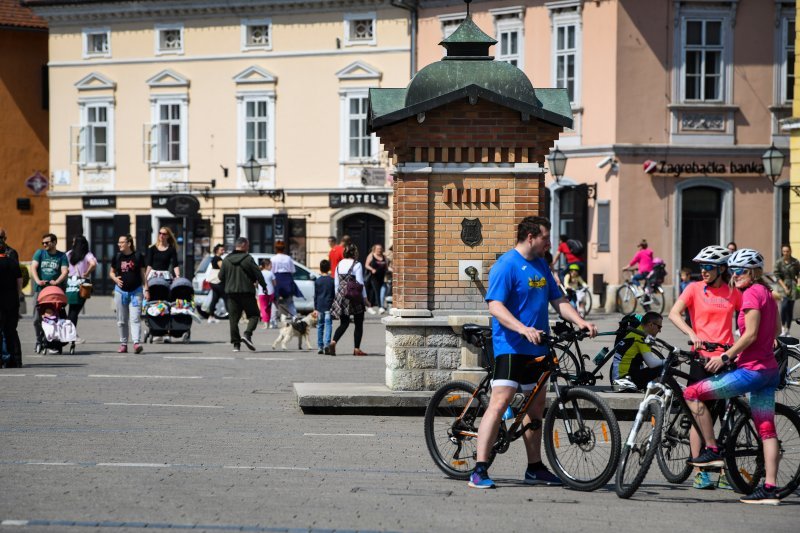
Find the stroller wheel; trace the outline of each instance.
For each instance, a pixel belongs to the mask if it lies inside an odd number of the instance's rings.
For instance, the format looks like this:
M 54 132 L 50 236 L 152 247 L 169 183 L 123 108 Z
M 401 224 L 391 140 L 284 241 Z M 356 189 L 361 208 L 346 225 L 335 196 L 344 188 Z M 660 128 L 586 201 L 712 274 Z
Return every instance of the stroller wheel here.
M 34 351 L 36 354 L 40 354 L 42 351 L 42 347 L 41 343 L 36 342 L 38 343 L 35 344 Z
M 182 335 L 181 339 L 184 344 L 189 343 L 190 339 L 190 334 L 191 333 L 187 332 Z
M 69 353 L 70 355 L 74 355 L 75 353 L 75 344 L 73 341 L 70 345 L 69 349 Z

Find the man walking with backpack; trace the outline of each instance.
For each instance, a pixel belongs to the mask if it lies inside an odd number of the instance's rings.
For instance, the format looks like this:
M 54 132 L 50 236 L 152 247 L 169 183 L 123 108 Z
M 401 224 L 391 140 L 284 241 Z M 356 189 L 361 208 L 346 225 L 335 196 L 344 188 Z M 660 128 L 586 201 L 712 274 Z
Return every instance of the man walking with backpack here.
M 224 290 L 227 295 L 227 302 L 229 315 L 230 335 L 234 353 L 240 351 L 241 342 L 245 344 L 250 350 L 255 351 L 255 346 L 252 340 L 252 336 L 258 324 L 260 314 L 256 298 L 255 284 L 259 283 L 266 293 L 267 287 L 263 277 L 253 258 L 249 253 L 249 240 L 240 236 L 235 242 L 235 250 L 226 257 L 222 262 L 219 274 L 220 283 L 224 285 Z M 247 315 L 248 320 L 244 335 L 240 335 L 238 324 L 243 312 Z
M 585 274 L 584 270 L 585 264 L 583 257 L 585 251 L 583 243 L 577 239 L 569 239 L 566 234 L 560 235 L 560 243 L 552 263 L 553 268 L 557 267 L 560 258 L 563 253 L 567 264 L 564 268 L 560 270 L 560 276 L 562 280 L 572 265 L 578 265 L 578 269 L 580 273 L 581 277 L 585 279 Z

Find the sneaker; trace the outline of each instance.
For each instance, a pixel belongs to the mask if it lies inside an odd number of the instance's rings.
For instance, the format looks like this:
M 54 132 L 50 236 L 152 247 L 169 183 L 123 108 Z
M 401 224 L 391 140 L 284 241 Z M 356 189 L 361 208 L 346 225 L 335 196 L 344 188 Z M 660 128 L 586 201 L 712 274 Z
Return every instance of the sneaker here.
M 57 355 L 61 353 L 59 350 L 55 349 L 47 349 L 47 355 Z
M 125 344 L 121 344 L 118 349 L 117 352 L 120 353 L 127 353 L 128 351 L 127 345 Z
M 361 350 L 357 348 L 355 348 L 353 354 L 355 356 L 367 356 L 368 354 Z
M 779 505 L 780 501 L 777 495 L 775 487 L 769 489 L 765 488 L 764 484 L 761 484 L 754 492 L 749 495 L 740 498 L 740 502 L 749 504 L 772 505 Z
M 701 471 L 697 473 L 695 477 L 693 482 L 692 487 L 696 489 L 707 490 L 712 490 L 715 488 L 715 484 L 712 480 L 708 472 Z
M 530 485 L 560 486 L 563 485 L 562 481 L 545 467 L 534 471 L 526 470 L 524 478 L 524 483 Z
M 243 336 L 242 339 L 242 343 L 246 346 L 252 351 L 256 351 L 256 348 L 253 342 L 252 343 L 252 338 L 247 336 Z
M 80 337 L 76 337 L 75 344 L 83 344 L 86 342 L 85 339 L 84 339 Z
M 234 343 L 232 352 L 240 352 L 240 344 L 235 344 Z
M 480 470 L 475 470 L 471 475 L 468 484 L 469 487 L 479 489 L 495 489 L 496 487 L 494 482 L 490 479 L 486 470 L 482 469 Z
M 716 488 L 723 490 L 734 490 L 732 486 L 730 485 L 724 472 L 722 472 L 719 477 L 717 481 Z
M 143 349 L 143 347 L 138 343 L 134 343 L 133 348 L 135 354 L 139 354 L 142 353 Z
M 381 307 L 378 309 L 378 313 L 380 314 L 384 314 L 386 311 L 387 310 L 383 307 Z
M 369 307 L 368 309 L 367 307 L 367 312 L 372 315 L 375 315 L 376 313 L 375 309 L 371 307 Z
M 613 381 L 615 391 L 624 392 L 628 391 L 633 392 L 638 392 L 637 386 L 631 381 L 625 377 Z
M 165 342 L 165 338 L 162 336 L 156 336 L 152 338 L 153 343 L 162 344 Z
M 219 323 L 219 320 L 213 316 L 209 316 L 207 322 L 209 324 Z
M 718 467 L 720 468 L 724 466 L 724 462 L 722 456 L 717 452 L 715 452 L 708 448 L 703 448 L 703 449 L 698 457 L 690 458 L 686 463 L 699 467 Z
M 324 353 L 324 349 L 323 348 L 319 348 L 317 353 L 321 355 L 322 354 Z

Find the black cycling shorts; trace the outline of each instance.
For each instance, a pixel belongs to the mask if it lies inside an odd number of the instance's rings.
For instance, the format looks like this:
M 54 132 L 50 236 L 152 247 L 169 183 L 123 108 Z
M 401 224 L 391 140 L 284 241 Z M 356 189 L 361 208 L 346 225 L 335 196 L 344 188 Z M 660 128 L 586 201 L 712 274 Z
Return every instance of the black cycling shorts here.
M 523 354 L 503 354 L 495 358 L 495 365 L 492 386 L 507 386 L 516 388 L 520 388 L 525 391 L 532 390 L 542 374 L 545 370 L 545 362 L 536 363 L 534 360 L 542 356 L 538 356 Z
M 692 360 L 689 365 L 689 373 L 690 379 L 687 380 L 687 385 L 692 385 L 698 382 L 716 375 L 716 374 L 708 372 L 705 368 L 705 363 L 708 359 L 704 358 L 701 360 Z M 715 422 L 717 418 L 717 411 L 715 407 L 717 404 L 718 400 L 708 400 L 703 402 L 712 414 L 712 418 Z

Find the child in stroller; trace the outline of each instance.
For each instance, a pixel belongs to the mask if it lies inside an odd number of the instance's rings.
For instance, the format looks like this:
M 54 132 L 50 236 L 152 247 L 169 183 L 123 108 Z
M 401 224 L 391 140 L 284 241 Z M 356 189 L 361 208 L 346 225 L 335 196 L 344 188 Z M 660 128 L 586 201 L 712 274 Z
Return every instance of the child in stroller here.
M 37 298 L 37 307 L 42 318 L 42 325 L 45 341 L 39 348 L 37 353 L 62 354 L 64 345 L 69 345 L 69 353 L 74 355 L 77 333 L 74 324 L 66 318 L 67 297 L 64 291 L 55 285 L 42 289 Z

